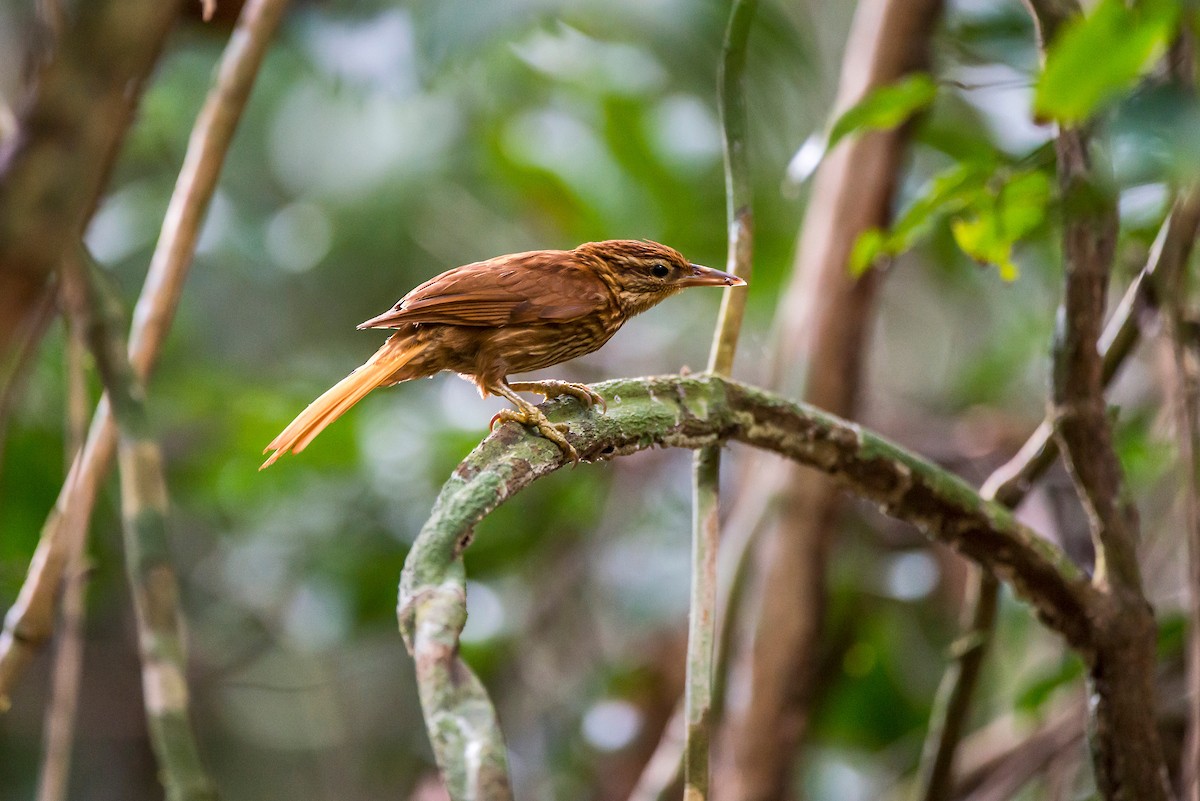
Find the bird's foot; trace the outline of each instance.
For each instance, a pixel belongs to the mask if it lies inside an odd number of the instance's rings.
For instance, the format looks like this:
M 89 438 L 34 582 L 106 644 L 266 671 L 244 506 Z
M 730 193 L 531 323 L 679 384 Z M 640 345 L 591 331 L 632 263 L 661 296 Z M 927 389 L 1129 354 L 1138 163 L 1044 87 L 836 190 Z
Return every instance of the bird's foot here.
M 563 395 L 567 395 L 577 398 L 589 409 L 598 404 L 603 412 L 607 412 L 607 405 L 605 399 L 585 384 L 553 380 L 546 380 L 533 382 L 516 382 L 508 384 L 514 391 L 530 392 L 539 394 L 548 399 Z
M 505 409 L 498 412 L 491 420 L 490 428 L 494 429 L 498 423 L 515 422 L 536 428 L 541 435 L 555 444 L 574 465 L 581 461 L 578 452 L 568 441 L 562 431 L 565 426 L 560 426 L 553 423 L 539 410 L 531 406 L 527 409 L 515 410 Z

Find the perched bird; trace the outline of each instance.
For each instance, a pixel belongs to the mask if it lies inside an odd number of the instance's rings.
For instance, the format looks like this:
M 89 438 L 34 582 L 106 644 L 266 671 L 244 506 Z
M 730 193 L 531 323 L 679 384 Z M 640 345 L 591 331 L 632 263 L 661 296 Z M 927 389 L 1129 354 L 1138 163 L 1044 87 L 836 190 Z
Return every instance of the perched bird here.
M 648 241 L 616 240 L 583 244 L 571 251 L 547 250 L 506 255 L 452 269 L 425 282 L 404 296 L 392 309 L 357 326 L 397 330 L 368 361 L 311 403 L 263 451 L 272 452 L 260 470 L 290 451 L 298 454 L 327 426 L 374 389 L 451 370 L 476 384 L 482 397 L 492 394 L 508 399 L 516 408 L 499 412 L 491 423 L 513 421 L 535 427 L 574 461 L 579 456 L 556 425 L 516 392 L 532 392 L 548 398 L 568 394 L 591 406 L 604 400 L 586 385 L 559 381 L 508 382 L 507 375 L 542 369 L 594 351 L 604 345 L 627 320 L 685 288 L 695 286 L 740 286 L 746 283 L 734 275 L 691 263 L 671 247 Z

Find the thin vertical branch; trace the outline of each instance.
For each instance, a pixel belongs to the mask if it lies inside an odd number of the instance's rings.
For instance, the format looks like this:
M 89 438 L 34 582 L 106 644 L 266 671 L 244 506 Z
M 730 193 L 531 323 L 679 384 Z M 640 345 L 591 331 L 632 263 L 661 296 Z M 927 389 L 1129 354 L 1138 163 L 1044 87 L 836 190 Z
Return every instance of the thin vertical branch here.
M 143 699 L 152 743 L 168 801 L 208 801 L 216 798 L 215 790 L 204 769 L 190 721 L 182 618 L 179 611 L 177 578 L 169 557 L 167 535 L 168 495 L 160 449 L 152 436 L 145 408 L 144 389 L 132 371 L 120 331 L 123 325 L 119 297 L 95 264 L 68 258 L 65 263 L 68 289 L 80 319 L 85 320 L 86 337 L 106 391 L 119 432 L 118 449 L 125 558 L 133 598 L 142 670 Z
M 719 506 L 720 444 L 714 444 L 698 450 L 694 456 L 694 500 L 692 550 L 692 571 L 685 699 L 686 720 L 684 750 L 684 796 L 687 801 L 703 801 L 709 797 L 710 757 L 713 711 L 714 647 L 717 611 L 717 557 L 720 531 Z M 750 28 L 758 0 L 734 0 L 723 45 L 718 84 L 718 98 L 723 129 L 723 147 L 728 225 L 727 271 L 749 281 L 752 268 L 752 199 L 747 150 L 748 114 L 746 96 L 745 67 Z M 710 354 L 708 372 L 726 376 L 731 372 L 744 314 L 747 288 L 741 287 L 724 292 Z
M 1093 759 L 1097 786 L 1103 797 L 1123 801 L 1154 801 L 1168 798 L 1164 757 L 1154 716 L 1156 707 L 1155 672 L 1156 621 L 1144 594 L 1137 554 L 1138 528 L 1137 511 L 1126 496 L 1122 470 L 1113 445 L 1112 432 L 1103 393 L 1103 364 L 1098 348 L 1109 276 L 1113 262 L 1118 223 L 1115 201 L 1101 184 L 1088 133 L 1078 128 L 1062 128 L 1056 140 L 1059 183 L 1068 215 L 1062 232 L 1066 283 L 1054 345 L 1053 394 L 1056 430 L 1074 485 L 1087 513 L 1096 552 L 1094 583 L 1107 594 L 1111 605 L 1096 623 L 1103 633 L 1089 668 L 1089 680 L 1096 698 L 1091 719 Z
M 1180 285 L 1175 294 L 1169 329 L 1178 382 L 1176 403 L 1178 418 L 1180 460 L 1183 470 L 1186 517 L 1185 535 L 1188 560 L 1188 602 L 1189 630 L 1186 653 L 1187 669 L 1187 725 L 1181 757 L 1181 800 L 1186 801 L 1200 801 L 1200 365 L 1197 344 L 1189 335 L 1189 325 L 1184 308 L 1186 293 Z
M 717 795 L 731 801 L 784 797 L 821 677 L 817 668 L 825 609 L 827 556 L 836 531 L 841 499 L 836 484 L 820 473 L 757 456 L 748 461 L 743 491 L 734 502 L 730 518 L 754 521 L 747 526 L 762 529 L 754 544 L 756 570 L 746 615 L 751 625 L 737 643 L 728 676 L 729 697 L 738 701 L 727 705 L 715 782 Z M 776 339 L 767 365 L 769 386 L 795 392 L 802 384 L 804 401 L 849 418 L 856 413 L 881 278 L 877 270 L 855 278 L 846 267 L 858 235 L 867 229 L 886 225 L 891 215 L 897 176 L 906 150 L 908 126 L 896 130 L 872 132 L 846 139 L 829 152 L 817 170 L 799 241 L 793 272 L 775 315 Z M 839 76 L 834 115 L 851 107 L 870 91 L 926 67 L 941 0 L 866 0 L 857 4 Z
M 25 328 L 20 337 L 20 342 L 0 378 L 0 473 L 3 468 L 5 446 L 9 422 L 37 353 L 39 345 L 45 332 L 56 313 L 57 287 L 52 284 L 45 287 L 36 308 L 29 317 Z
M 709 797 L 709 773 L 712 720 L 713 645 L 716 627 L 716 567 L 719 542 L 719 483 L 720 445 L 701 448 L 694 455 L 694 486 L 691 584 L 685 696 L 686 723 L 684 745 L 684 801 L 703 801 Z
M 248 0 L 224 53 L 213 86 L 197 119 L 143 288 L 134 311 L 129 343 L 129 359 L 138 378 L 144 381 L 155 362 L 178 305 L 205 213 L 215 190 L 221 167 L 271 38 L 286 7 L 288 0 Z M 107 399 L 97 407 L 84 449 L 76 459 L 43 529 L 21 592 L 8 613 L 0 637 L 0 705 L 6 700 L 18 676 L 52 631 L 55 595 L 66 566 L 66 555 L 76 547 L 75 540 L 83 538 L 98 489 L 111 464 L 116 446 L 116 435 Z
M 930 715 L 930 724 L 918 770 L 917 791 L 914 797 L 926 801 L 947 801 L 951 796 L 954 762 L 959 744 L 963 736 L 975 689 L 993 633 L 999 599 L 1000 582 L 991 574 L 977 565 L 970 565 L 971 576 L 964 604 L 963 631 L 952 647 L 954 659 L 948 667 L 938 688 Z
M 67 794 L 75 733 L 80 683 L 82 675 L 87 567 L 82 550 L 68 554 L 66 573 L 64 577 L 60 630 L 51 675 L 51 692 L 46 715 L 44 752 L 37 797 L 39 801 L 63 801 Z M 66 366 L 67 400 L 65 461 L 67 470 L 82 446 L 87 433 L 89 402 L 86 379 L 85 344 L 81 321 L 74 315 L 64 316 L 66 323 Z M 82 547 L 84 541 L 81 537 L 77 543 Z
M 942 801 L 952 797 L 953 763 L 963 735 L 980 672 L 994 631 L 999 585 L 994 576 L 972 564 L 964 608 L 964 629 L 954 650 L 955 657 L 943 676 L 930 720 L 915 797 L 929 801 Z M 1159 307 L 1158 285 L 1170 285 L 1184 272 L 1183 267 L 1200 222 L 1200 193 L 1193 192 L 1176 202 L 1161 228 L 1142 271 L 1128 287 L 1100 338 L 1104 387 L 1109 385 L 1140 339 L 1143 317 Z M 1059 454 L 1052 414 L 1043 421 L 1010 461 L 995 470 L 982 486 L 981 496 L 1012 509 L 1017 507 Z
M 745 69 L 749 32 L 757 7 L 757 0 L 734 0 L 725 37 L 719 74 L 718 96 L 723 133 L 723 146 L 727 220 L 729 226 L 726 270 L 749 282 L 751 276 L 753 231 L 752 194 L 748 156 L 748 116 L 746 92 Z M 731 372 L 745 308 L 748 286 L 727 290 L 723 296 L 708 365 L 708 371 L 726 376 Z
M 1193 187 L 1189 196 L 1178 202 L 1177 207 L 1194 210 L 1191 228 L 1165 241 L 1162 250 L 1176 262 L 1176 270 L 1163 275 L 1159 284 L 1170 298 L 1166 315 L 1177 376 L 1177 406 L 1180 451 L 1185 497 L 1185 531 L 1188 566 L 1188 610 L 1189 620 L 1186 656 L 1187 722 L 1181 757 L 1180 801 L 1200 801 L 1200 345 L 1195 338 L 1195 324 L 1188 316 L 1188 303 L 1190 296 L 1189 276 L 1185 266 L 1192 255 L 1200 214 L 1200 188 Z

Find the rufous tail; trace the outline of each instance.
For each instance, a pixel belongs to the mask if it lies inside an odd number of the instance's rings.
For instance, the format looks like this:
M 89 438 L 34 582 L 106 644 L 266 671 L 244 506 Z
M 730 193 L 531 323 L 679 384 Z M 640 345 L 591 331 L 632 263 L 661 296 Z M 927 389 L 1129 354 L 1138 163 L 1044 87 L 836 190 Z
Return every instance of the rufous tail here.
M 390 340 L 364 364 L 333 386 L 311 403 L 264 449 L 264 453 L 273 452 L 258 469 L 263 470 L 288 452 L 300 453 L 321 431 L 377 387 L 397 383 L 393 375 L 415 356 L 420 347 L 415 343 Z

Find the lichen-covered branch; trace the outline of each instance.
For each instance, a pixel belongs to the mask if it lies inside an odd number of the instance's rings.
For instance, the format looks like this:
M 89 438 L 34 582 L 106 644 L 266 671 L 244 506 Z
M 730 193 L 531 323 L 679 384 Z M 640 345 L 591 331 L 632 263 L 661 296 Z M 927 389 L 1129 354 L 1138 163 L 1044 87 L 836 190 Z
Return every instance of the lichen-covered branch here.
M 83 320 L 87 340 L 119 428 L 118 457 L 121 480 L 121 505 L 127 571 L 132 591 L 142 667 L 143 698 L 153 745 L 168 801 L 205 801 L 217 797 L 203 766 L 190 724 L 183 628 L 178 601 L 178 585 L 167 542 L 168 496 L 160 448 L 150 432 L 144 401 L 144 390 L 132 372 L 121 330 L 124 322 L 118 294 L 107 282 L 98 266 L 84 258 L 66 260 L 66 283 L 79 319 Z
M 579 414 L 575 400 L 560 400 L 542 406 L 552 420 L 568 422 L 570 440 L 585 460 L 604 460 L 655 446 L 699 448 L 734 440 L 781 455 L 826 473 L 853 494 L 877 504 L 884 512 L 906 521 L 992 570 L 1033 606 L 1039 617 L 1081 652 L 1090 653 L 1094 635 L 1090 627 L 1100 595 L 1058 548 L 1020 524 L 999 504 L 986 502 L 961 479 L 853 424 L 832 415 L 717 376 L 667 377 L 610 381 L 595 387 L 608 401 L 608 412 Z M 437 757 L 455 801 L 477 798 L 470 790 L 492 780 L 503 758 L 498 731 L 485 722 L 494 716 L 486 697 L 457 653 L 457 638 L 465 619 L 465 579 L 460 556 L 470 542 L 476 525 L 503 501 L 565 463 L 554 444 L 515 425 L 504 425 L 483 442 L 449 478 L 407 559 L 401 581 L 398 613 L 402 634 L 417 663 L 421 694 Z M 443 726 L 445 721 L 471 721 L 471 725 Z M 462 704 L 440 706 L 438 699 Z
M 213 84 L 191 135 L 183 167 L 172 196 L 142 292 L 135 307 L 129 342 L 129 359 L 139 380 L 145 381 L 157 357 L 177 308 L 206 209 L 214 192 L 222 164 L 270 40 L 287 5 L 287 0 L 248 0 L 226 49 Z M 84 537 L 99 486 L 110 467 L 116 446 L 116 432 L 106 398 L 97 407 L 84 448 L 73 463 L 53 509 L 41 531 L 39 542 L 19 595 L 6 615 L 0 638 L 0 709 L 35 651 L 43 645 L 52 631 L 54 602 L 74 539 Z

